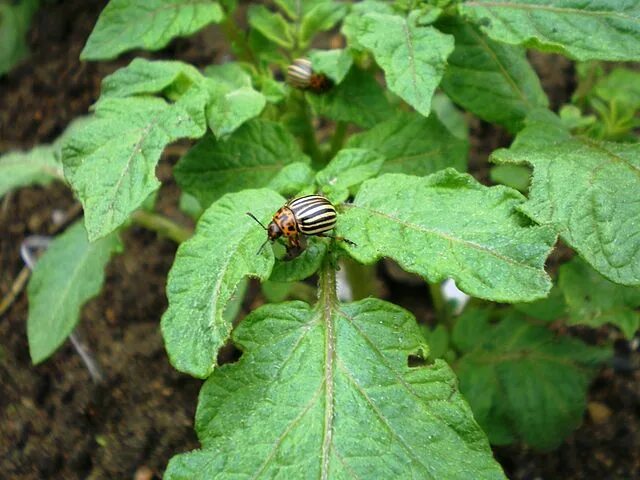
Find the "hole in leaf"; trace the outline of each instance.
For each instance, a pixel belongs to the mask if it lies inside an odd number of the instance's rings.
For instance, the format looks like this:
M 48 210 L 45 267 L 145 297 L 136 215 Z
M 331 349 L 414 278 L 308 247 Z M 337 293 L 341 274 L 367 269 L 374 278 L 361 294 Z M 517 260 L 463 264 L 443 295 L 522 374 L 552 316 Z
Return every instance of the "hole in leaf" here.
M 434 364 L 434 359 L 430 358 L 431 357 L 426 358 L 426 359 L 420 356 L 416 355 L 409 355 L 408 358 L 407 364 L 409 368 L 426 367 L 430 366 Z

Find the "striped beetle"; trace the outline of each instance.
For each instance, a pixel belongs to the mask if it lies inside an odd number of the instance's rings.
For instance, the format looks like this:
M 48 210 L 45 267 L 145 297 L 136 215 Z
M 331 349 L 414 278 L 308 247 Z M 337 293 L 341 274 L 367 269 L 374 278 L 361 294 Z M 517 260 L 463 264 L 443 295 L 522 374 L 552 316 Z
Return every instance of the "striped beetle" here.
M 331 236 L 324 233 L 334 228 L 337 215 L 335 208 L 328 199 L 320 195 L 306 195 L 289 201 L 275 213 L 267 228 L 250 212 L 246 213 L 251 217 L 267 231 L 268 237 L 257 252 L 259 254 L 268 242 L 272 242 L 284 235 L 288 240 L 287 253 L 291 256 L 297 256 L 304 248 L 300 243 L 301 235 L 312 235 L 340 240 L 355 246 L 355 243 L 342 237 Z
M 316 93 L 321 93 L 325 92 L 331 88 L 332 82 L 325 75 L 317 73 L 313 71 L 311 62 L 307 59 L 303 58 L 299 58 L 294 60 L 287 70 L 287 82 L 295 88 L 304 90 L 308 89 Z

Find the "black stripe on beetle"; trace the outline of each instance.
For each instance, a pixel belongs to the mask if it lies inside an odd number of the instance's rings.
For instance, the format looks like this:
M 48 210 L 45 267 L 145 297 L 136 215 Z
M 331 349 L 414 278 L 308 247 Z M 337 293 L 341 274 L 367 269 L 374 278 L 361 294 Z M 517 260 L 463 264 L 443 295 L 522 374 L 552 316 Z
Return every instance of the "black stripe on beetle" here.
M 283 237 L 288 240 L 288 251 L 301 252 L 303 248 L 300 242 L 300 235 L 312 235 L 331 238 L 335 240 L 340 240 L 355 246 L 353 242 L 341 237 L 330 236 L 325 233 L 333 229 L 336 223 L 337 213 L 335 208 L 328 199 L 320 195 L 308 195 L 293 199 L 288 202 L 275 213 L 270 223 L 265 227 L 255 216 L 248 212 L 248 214 L 267 231 L 267 239 L 260 248 L 258 255 L 267 242 Z
M 293 87 L 299 89 L 312 91 L 316 93 L 324 93 L 332 87 L 332 83 L 330 79 L 324 75 L 313 71 L 311 62 L 305 58 L 300 58 L 294 60 L 287 70 L 287 82 Z

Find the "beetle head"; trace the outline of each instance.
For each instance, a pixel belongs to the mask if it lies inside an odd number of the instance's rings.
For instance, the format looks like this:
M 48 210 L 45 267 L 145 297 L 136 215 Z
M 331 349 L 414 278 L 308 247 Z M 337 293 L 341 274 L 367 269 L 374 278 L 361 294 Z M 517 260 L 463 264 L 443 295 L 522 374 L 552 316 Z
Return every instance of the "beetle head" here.
M 271 221 L 268 226 L 267 229 L 268 237 L 270 241 L 274 241 L 275 240 L 283 235 L 283 233 L 279 226 L 273 221 Z

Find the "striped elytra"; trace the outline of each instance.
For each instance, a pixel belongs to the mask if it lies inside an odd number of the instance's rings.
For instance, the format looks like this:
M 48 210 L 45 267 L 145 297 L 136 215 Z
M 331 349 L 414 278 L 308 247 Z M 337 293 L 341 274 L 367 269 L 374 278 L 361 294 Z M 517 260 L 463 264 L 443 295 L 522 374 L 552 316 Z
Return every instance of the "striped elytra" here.
M 291 200 L 286 205 L 291 211 L 295 218 L 298 231 L 306 235 L 316 235 L 331 230 L 335 226 L 337 213 L 334 206 L 326 198 L 319 195 L 308 195 Z
M 287 82 L 293 87 L 299 89 L 312 91 L 316 93 L 324 93 L 332 87 L 332 83 L 329 78 L 322 74 L 314 72 L 310 60 L 303 58 L 295 59 L 287 70 Z
M 275 213 L 270 223 L 265 227 L 252 213 L 246 212 L 267 231 L 267 239 L 260 248 L 259 254 L 267 242 L 276 240 L 281 237 L 285 237 L 288 241 L 287 251 L 289 258 L 294 258 L 305 248 L 300 238 L 309 235 L 325 237 L 343 241 L 355 247 L 354 243 L 342 237 L 335 237 L 326 233 L 334 228 L 337 216 L 336 209 L 328 199 L 320 195 L 306 195 L 289 201 Z
M 296 88 L 305 89 L 309 87 L 311 78 L 313 74 L 312 66 L 310 61 L 304 58 L 301 58 L 294 60 L 287 70 L 287 80 L 290 85 Z

